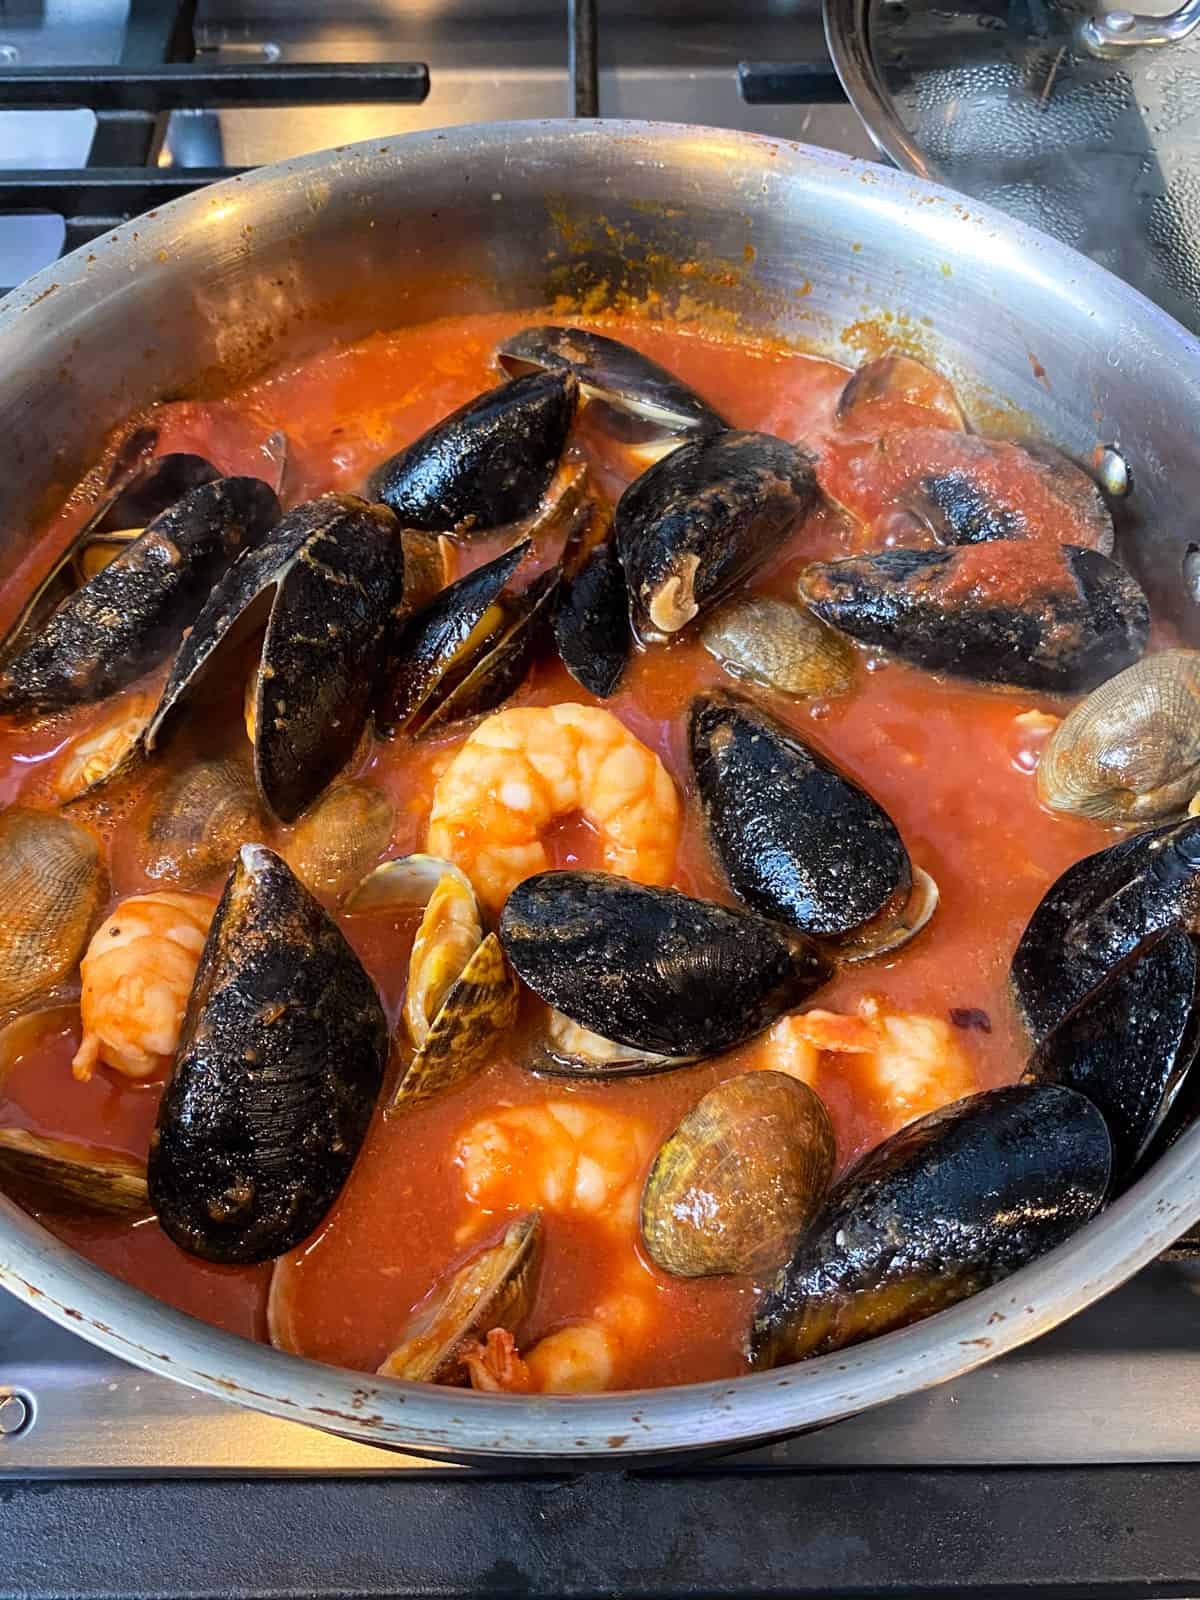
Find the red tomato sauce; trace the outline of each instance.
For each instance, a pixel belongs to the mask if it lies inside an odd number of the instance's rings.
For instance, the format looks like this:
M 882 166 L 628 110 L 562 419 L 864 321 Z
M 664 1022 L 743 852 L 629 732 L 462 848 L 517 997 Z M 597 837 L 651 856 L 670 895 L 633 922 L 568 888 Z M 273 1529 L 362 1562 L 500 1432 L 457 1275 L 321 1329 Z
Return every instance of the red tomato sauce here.
M 915 862 L 937 880 L 941 903 L 928 929 L 893 958 L 843 969 L 810 1003 L 841 1012 L 871 994 L 893 1009 L 961 1020 L 953 1032 L 979 1089 L 1016 1079 L 1027 1048 L 1005 992 L 1008 963 L 1019 933 L 1048 885 L 1067 865 L 1106 842 L 1098 825 L 1050 814 L 1039 806 L 1033 772 L 1047 725 L 1037 714 L 1066 708 L 1037 695 L 969 687 L 866 656 L 855 689 L 844 698 L 803 704 L 764 692 L 768 706 L 860 781 L 893 816 Z M 466 1195 L 458 1142 L 469 1125 L 506 1107 L 549 1100 L 624 1114 L 642 1124 L 651 1152 L 703 1092 L 756 1057 L 757 1044 L 698 1067 L 592 1086 L 534 1077 L 522 1065 L 525 1019 L 479 1078 L 396 1121 L 377 1116 L 348 1184 L 321 1228 L 279 1267 L 278 1312 L 290 1346 L 323 1360 L 372 1370 L 390 1351 L 414 1308 L 472 1250 L 502 1229 L 504 1214 L 483 1215 Z M 469 317 L 374 336 L 276 374 L 218 402 L 172 404 L 155 410 L 161 450 L 198 450 L 227 472 L 270 473 L 260 442 L 281 427 L 291 442 L 286 504 L 330 489 L 360 491 L 370 467 L 496 380 L 489 354 L 500 337 L 540 316 Z M 648 1264 L 632 1226 L 547 1212 L 541 1281 L 520 1347 L 627 1294 L 638 1307 L 612 1378 L 613 1386 L 668 1384 L 738 1374 L 757 1286 L 744 1279 L 675 1280 Z M 720 340 L 629 319 L 601 325 L 673 369 L 735 423 L 810 444 L 829 473 L 851 470 L 833 410 L 847 373 L 837 365 L 770 346 Z M 151 1220 L 132 1226 L 45 1213 L 45 1224 L 89 1258 L 170 1303 L 225 1328 L 263 1339 L 270 1268 L 213 1268 L 181 1254 Z M 131 1083 L 103 1067 L 88 1084 L 74 1082 L 68 1064 L 78 1038 L 66 1031 L 43 1040 L 0 1081 L 0 1121 L 144 1155 L 161 1086 Z M 730 681 L 692 635 L 637 658 L 608 708 L 661 757 L 686 796 L 685 708 L 699 687 Z M 113 900 L 148 887 L 140 822 L 146 797 L 187 753 L 228 749 L 242 734 L 239 690 L 187 733 L 162 767 L 88 817 L 107 843 Z M 460 726 L 427 743 L 375 740 L 354 770 L 385 788 L 398 807 L 390 855 L 422 848 L 434 779 L 468 731 Z M 826 1054 L 815 1083 L 833 1118 L 843 1169 L 896 1124 L 863 1057 Z M 47 804 L 58 752 L 99 714 L 95 709 L 0 731 L 0 803 Z M 832 506 L 819 511 L 748 587 L 788 596 L 803 564 L 862 548 L 862 531 Z M 397 1022 L 415 917 L 340 919 Z M 0 592 L 0 623 L 7 623 L 87 508 L 74 496 Z M 689 807 L 674 882 L 687 891 L 728 901 Z M 527 705 L 590 700 L 557 663 L 542 662 L 513 700 Z M 587 825 L 568 817 L 549 840 L 555 865 L 595 864 L 595 842 Z M 483 541 L 459 548 L 460 571 L 495 552 Z M 614 498 L 624 481 L 610 458 L 601 479 Z M 901 404 L 893 426 L 911 426 L 913 406 Z M 886 429 L 886 407 L 871 406 L 871 426 Z

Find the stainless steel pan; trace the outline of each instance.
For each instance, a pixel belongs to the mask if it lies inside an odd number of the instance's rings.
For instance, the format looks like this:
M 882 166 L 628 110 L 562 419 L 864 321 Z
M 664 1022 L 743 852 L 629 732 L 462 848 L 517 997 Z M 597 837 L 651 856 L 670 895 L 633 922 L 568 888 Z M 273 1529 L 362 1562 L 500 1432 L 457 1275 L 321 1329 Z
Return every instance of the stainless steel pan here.
M 381 326 L 475 309 L 542 305 L 557 295 L 639 299 L 649 293 L 748 329 L 765 328 L 847 361 L 888 333 L 914 341 L 968 386 L 976 407 L 1005 412 L 1015 433 L 1035 426 L 1083 457 L 1099 442 L 1119 442 L 1134 474 L 1128 541 L 1144 581 L 1187 627 L 1177 569 L 1200 499 L 1200 345 L 1146 300 L 1062 245 L 916 179 L 812 149 L 708 129 L 643 124 L 550 122 L 460 129 L 326 152 L 205 190 L 121 229 L 38 276 L 0 308 L 0 553 L 11 563 L 43 505 L 71 484 L 109 427 L 150 400 L 213 390 L 257 368 Z M 998 1287 L 907 1331 L 785 1371 L 673 1390 L 557 1399 L 497 1397 L 405 1385 L 297 1359 L 210 1329 L 89 1266 L 9 1203 L 0 1201 L 0 1283 L 63 1325 L 135 1363 L 232 1400 L 347 1435 L 441 1455 L 606 1462 L 728 1447 L 815 1426 L 949 1378 L 1034 1337 L 1117 1285 L 1200 1216 L 1200 1127 L 1193 1128 L 1139 1184 L 1067 1245 Z

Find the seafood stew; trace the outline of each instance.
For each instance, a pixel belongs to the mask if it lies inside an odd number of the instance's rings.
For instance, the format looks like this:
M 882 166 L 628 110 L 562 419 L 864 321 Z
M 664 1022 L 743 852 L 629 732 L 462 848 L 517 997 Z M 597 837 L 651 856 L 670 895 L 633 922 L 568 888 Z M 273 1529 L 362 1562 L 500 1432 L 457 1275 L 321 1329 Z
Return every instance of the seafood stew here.
M 632 320 L 573 330 L 508 316 L 454 319 L 339 348 L 220 402 L 168 404 L 132 421 L 5 587 L 0 912 L 0 1183 L 90 1259 L 214 1324 L 348 1367 L 477 1388 L 553 1392 L 690 1382 L 831 1350 L 937 1311 L 1054 1247 L 1140 1172 L 1191 1115 L 1200 822 L 1191 823 L 1190 652 L 1174 650 L 1113 548 L 1112 512 L 1086 470 L 1050 449 L 976 434 L 947 380 L 904 354 L 847 370 L 811 356 Z M 143 490 L 176 457 L 206 465 L 162 506 Z M 103 647 L 116 609 L 124 631 L 115 666 Z

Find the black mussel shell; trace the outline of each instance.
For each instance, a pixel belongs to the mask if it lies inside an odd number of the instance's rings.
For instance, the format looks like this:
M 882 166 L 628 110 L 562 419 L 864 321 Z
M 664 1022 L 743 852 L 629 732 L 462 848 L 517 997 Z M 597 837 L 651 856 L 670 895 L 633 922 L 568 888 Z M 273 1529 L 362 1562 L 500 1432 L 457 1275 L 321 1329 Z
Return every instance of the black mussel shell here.
M 527 674 L 550 618 L 561 577 L 558 567 L 547 570 L 505 604 L 505 622 L 497 637 L 489 641 L 464 678 L 459 679 L 439 700 L 422 725 L 422 732 L 439 730 L 465 718 L 481 714 L 499 705 L 515 691 Z
M 1064 1241 L 1100 1208 L 1109 1184 L 1112 1146 L 1101 1114 L 1084 1096 L 1054 1085 L 1030 1084 L 994 1090 L 970 1097 L 912 1122 L 872 1151 L 831 1191 L 824 1209 L 759 1304 L 751 1329 L 750 1352 L 754 1367 L 769 1368 L 838 1349 L 911 1324 L 996 1283 Z
M 720 689 L 694 698 L 689 715 L 689 749 L 708 838 L 717 860 L 735 893 L 753 910 L 816 936 L 840 938 L 905 907 L 913 884 L 909 855 L 892 820 L 879 804 L 838 767 L 753 702 Z
M 350 1173 L 381 1089 L 388 1050 L 388 1024 L 372 982 L 336 925 L 280 858 L 260 845 L 243 846 L 213 921 L 198 969 L 173 1069 L 163 1093 L 149 1159 L 150 1198 L 165 1232 L 181 1249 L 212 1262 L 243 1265 L 272 1259 L 301 1242 L 324 1218 Z
M 252 477 L 222 478 L 192 490 L 149 524 L 143 533 L 56 610 L 37 636 L 0 669 L 0 713 L 27 715 L 97 701 L 124 688 L 165 657 L 200 610 L 218 576 L 239 553 L 258 544 L 279 517 L 278 499 L 266 484 Z
M 467 403 L 374 470 L 368 483 L 371 497 L 388 505 L 406 527 L 465 535 L 520 521 L 535 510 L 559 462 L 577 405 L 578 383 L 569 372 L 537 373 L 511 380 Z
M 526 539 L 445 588 L 403 626 L 394 642 L 377 715 L 381 726 L 418 732 L 429 722 L 445 699 L 475 671 L 522 617 L 521 605 L 502 599 L 507 585 L 531 547 Z M 542 591 L 536 591 L 527 610 L 538 603 Z M 512 648 L 503 657 L 512 666 Z M 520 644 L 524 635 L 518 635 L 511 644 Z M 522 676 L 529 659 L 520 665 Z
M 585 689 L 603 700 L 616 691 L 629 659 L 633 644 L 624 574 L 611 537 L 593 547 L 572 579 L 562 584 L 553 617 L 553 631 L 560 658 L 572 677 Z
M 587 400 L 590 416 L 598 416 L 607 433 L 629 442 L 725 430 L 729 425 L 713 408 L 666 368 L 619 340 L 572 326 L 539 325 L 522 330 L 497 346 L 496 359 L 501 368 L 512 375 L 535 371 L 570 371 L 576 375 Z
M 1097 551 L 1065 545 L 1051 582 L 1029 584 L 1030 544 L 1005 543 L 940 550 L 897 549 L 808 566 L 799 579 L 799 593 L 821 619 L 865 644 L 883 648 L 922 667 L 973 679 L 1053 692 L 1087 690 L 1139 659 L 1146 645 L 1149 628 L 1148 602 L 1129 572 Z M 1000 575 L 1015 599 L 996 592 L 997 561 L 1011 563 Z
M 1149 941 L 1169 930 L 1200 931 L 1200 817 L 1188 819 L 1131 836 L 1070 866 L 1047 891 L 1022 934 L 1012 960 L 1010 976 L 1015 1002 L 1035 1045 L 1080 1002 Z
M 1059 1084 L 1084 1094 L 1103 1114 L 1113 1143 L 1113 1185 L 1124 1186 L 1157 1139 L 1177 1101 L 1200 1043 L 1200 965 L 1192 939 L 1184 932 L 1167 933 L 1118 970 L 1102 987 L 1087 997 L 1044 1038 L 1026 1066 L 1027 1081 Z M 1190 1110 L 1196 1096 L 1188 1095 Z
M 602 872 L 550 871 L 527 879 L 512 891 L 501 915 L 499 935 L 508 960 L 526 985 L 567 1017 L 605 1039 L 660 1055 L 682 1058 L 712 1055 L 745 1041 L 802 1001 L 830 975 L 830 965 L 814 942 L 755 915 Z
M 818 496 L 813 458 L 804 449 L 764 433 L 729 431 L 688 441 L 633 481 L 622 494 L 615 513 L 614 534 L 629 591 L 632 623 L 639 637 L 652 641 L 673 634 L 728 592 L 776 549 L 792 528 L 809 514 Z
M 88 531 L 96 533 L 143 527 L 195 488 L 218 479 L 222 475 L 212 463 L 200 455 L 186 452 L 172 452 L 148 460 L 129 476 L 123 477 L 86 525 Z
M 403 560 L 394 518 L 387 509 L 352 496 L 331 494 L 295 507 L 279 522 L 270 539 L 229 570 L 211 595 L 177 656 L 144 740 L 147 751 L 155 750 L 202 685 L 216 677 L 221 664 L 259 628 L 265 626 L 254 703 L 254 770 L 259 794 L 277 817 L 293 822 L 347 763 L 362 734 L 381 661 L 385 630 L 402 586 Z

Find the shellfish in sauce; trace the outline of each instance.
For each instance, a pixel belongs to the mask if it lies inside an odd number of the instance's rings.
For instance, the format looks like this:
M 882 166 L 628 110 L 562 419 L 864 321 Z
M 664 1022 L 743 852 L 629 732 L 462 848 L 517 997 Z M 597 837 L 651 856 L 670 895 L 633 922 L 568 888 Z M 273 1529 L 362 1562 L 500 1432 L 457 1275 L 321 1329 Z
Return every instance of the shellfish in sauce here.
M 0 750 L 0 837 L 45 838 L 44 857 L 0 850 L 9 903 L 38 906 L 0 945 L 0 993 L 19 1022 L 0 1084 L 0 1182 L 90 1259 L 211 1322 L 329 1362 L 499 1389 L 626 1387 L 728 1376 L 879 1331 L 884 1299 L 907 1321 L 997 1278 L 1082 1224 L 1115 1186 L 1173 1135 L 1196 1101 L 1194 991 L 1185 985 L 1164 1025 L 1170 1059 L 1154 1081 L 1127 1076 L 1163 973 L 1196 973 L 1200 856 L 1187 819 L 1191 728 L 1161 727 L 1185 696 L 1153 701 L 1153 749 L 1111 821 L 1167 825 L 1122 839 L 1095 817 L 1080 742 L 1068 808 L 1041 804 L 1037 760 L 1081 691 L 1133 666 L 1146 644 L 1145 600 L 1112 553 L 1109 508 L 1088 475 L 1052 450 L 972 432 L 969 399 L 934 368 L 893 352 L 858 373 L 788 349 L 627 318 L 561 328 L 537 314 L 467 317 L 365 338 L 216 401 L 163 405 L 118 434 L 89 481 L 108 487 L 170 455 L 211 461 L 214 484 L 270 478 L 285 501 L 259 486 L 248 554 L 215 550 L 183 614 L 115 672 L 89 656 L 85 687 L 10 671 Z M 135 1082 L 103 1062 L 79 1082 L 78 960 L 112 906 L 169 886 L 218 905 L 173 1061 Z M 0 628 L 12 621 L 91 516 L 83 493 L 66 506 L 0 595 Z M 993 1228 L 981 1252 L 937 1276 L 926 1223 L 950 1209 Z M 286 1087 L 290 1131 L 244 1118 L 262 1099 L 263 1064 Z M 739 792 L 783 776 L 813 811 L 780 838 L 787 806 Z M 1047 1227 L 991 1227 L 989 1182 L 1014 1215 L 1053 1214 Z M 320 837 L 350 793 L 372 799 L 344 840 Z M 889 1280 L 881 1236 L 899 1227 L 909 1247 L 900 1288 Z M 780 885 L 817 893 L 829 913 L 799 924 Z M 671 973 L 651 970 L 656 928 L 679 933 Z M 1128 996 L 1141 1007 L 1115 1047 L 1113 1018 Z M 69 581 L 108 570 L 89 544 Z M 838 1219 L 851 1202 L 859 1219 L 849 1260 Z M 284 432 L 286 479 L 260 441 Z M 123 1024 L 142 1026 L 135 982 Z M 147 739 L 140 722 L 170 684 Z M 837 915 L 839 873 L 855 891 Z

